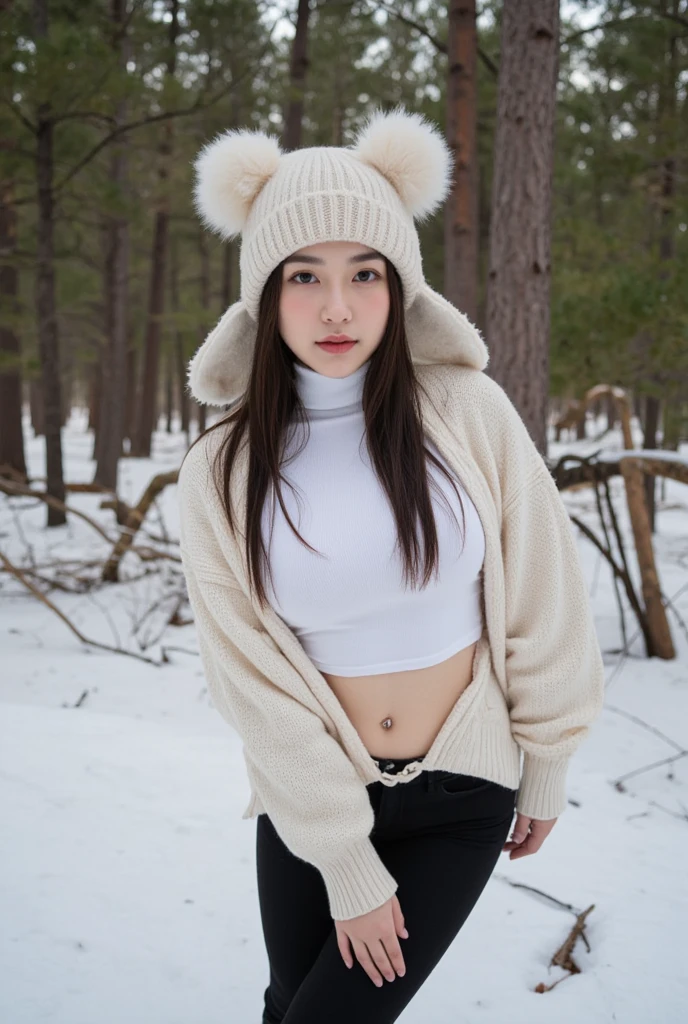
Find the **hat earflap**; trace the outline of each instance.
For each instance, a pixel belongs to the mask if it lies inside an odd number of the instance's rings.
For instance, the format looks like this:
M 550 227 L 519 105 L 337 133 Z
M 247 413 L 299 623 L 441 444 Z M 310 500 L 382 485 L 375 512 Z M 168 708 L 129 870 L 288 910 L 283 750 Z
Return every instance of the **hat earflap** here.
M 194 204 L 199 216 L 206 226 L 220 234 L 225 241 L 241 232 L 255 199 L 277 169 L 282 152 L 277 139 L 259 130 L 247 129 L 229 129 L 205 145 L 196 158 L 194 164 L 196 176 L 193 189 Z
M 358 134 L 352 148 L 355 156 L 381 173 L 397 191 L 404 205 L 414 219 L 422 220 L 433 213 L 450 192 L 452 185 L 453 158 L 450 148 L 439 131 L 419 113 L 407 112 L 401 105 L 389 112 L 375 110 Z

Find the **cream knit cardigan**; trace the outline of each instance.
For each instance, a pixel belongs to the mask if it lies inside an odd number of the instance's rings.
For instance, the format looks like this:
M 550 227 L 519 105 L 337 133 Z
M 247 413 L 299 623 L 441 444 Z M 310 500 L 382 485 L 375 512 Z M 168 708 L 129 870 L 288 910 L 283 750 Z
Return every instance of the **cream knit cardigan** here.
M 480 516 L 486 539 L 483 585 L 485 630 L 476 650 L 472 681 L 459 697 L 422 762 L 424 768 L 474 774 L 518 790 L 516 809 L 531 818 L 552 819 L 567 807 L 565 780 L 568 763 L 603 706 L 604 668 L 569 515 L 545 463 L 505 391 L 482 371 L 466 366 L 439 364 L 414 367 L 432 400 L 422 395 L 423 429 L 461 479 Z M 249 597 L 243 541 L 249 447 L 242 443 L 232 476 L 231 496 L 243 536 L 234 542 L 210 470 L 221 430 L 205 435 L 188 453 L 180 470 L 178 487 L 182 560 L 205 674 L 213 704 L 240 735 L 252 795 L 243 818 L 267 812 L 283 841 L 295 855 L 317 867 L 324 879 L 332 918 L 344 921 L 381 906 L 398 888 L 370 839 L 374 816 L 366 785 L 382 778 L 379 770 L 328 683 L 307 656 L 299 641 L 269 604 L 263 611 Z

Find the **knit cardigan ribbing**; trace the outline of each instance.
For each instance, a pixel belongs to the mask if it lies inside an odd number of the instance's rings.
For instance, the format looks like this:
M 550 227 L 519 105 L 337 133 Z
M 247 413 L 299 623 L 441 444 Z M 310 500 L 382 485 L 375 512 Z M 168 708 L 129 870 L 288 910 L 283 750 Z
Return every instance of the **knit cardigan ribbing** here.
M 483 580 L 484 632 L 475 652 L 472 681 L 460 696 L 422 761 L 423 767 L 477 775 L 518 790 L 516 810 L 537 820 L 558 817 L 567 807 L 565 780 L 569 761 L 603 708 L 604 668 L 571 522 L 555 483 L 515 407 L 501 387 L 481 371 L 465 366 L 439 364 L 414 367 L 420 383 L 423 428 L 461 480 L 482 521 L 486 544 Z M 307 656 L 299 641 L 270 605 L 263 609 L 249 597 L 243 538 L 246 511 L 247 445 L 242 444 L 233 470 L 230 493 L 241 531 L 237 540 L 231 535 L 219 495 L 211 478 L 211 464 L 221 438 L 219 429 L 206 434 L 188 453 L 180 470 L 178 486 L 182 562 L 195 621 L 202 662 L 214 706 L 240 735 L 251 793 L 244 819 L 266 811 L 289 850 L 321 871 L 333 919 L 346 920 L 374 909 L 390 898 L 398 886 L 369 839 L 375 819 L 365 785 L 376 780 L 403 785 L 404 781 L 384 779 L 328 683 Z

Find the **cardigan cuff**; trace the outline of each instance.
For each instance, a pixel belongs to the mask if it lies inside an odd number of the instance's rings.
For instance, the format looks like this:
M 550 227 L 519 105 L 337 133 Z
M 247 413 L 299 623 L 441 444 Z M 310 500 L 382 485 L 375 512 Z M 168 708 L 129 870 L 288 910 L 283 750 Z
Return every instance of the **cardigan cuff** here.
M 384 904 L 397 890 L 398 884 L 383 863 L 371 840 L 367 837 L 356 845 L 348 847 L 345 853 L 337 859 L 317 866 L 324 879 L 332 918 L 338 920 L 347 920 L 369 912 Z
M 566 774 L 570 757 L 554 760 L 533 756 L 524 752 L 523 770 L 516 800 L 516 811 L 528 817 L 540 820 L 546 820 L 559 817 L 567 807 L 566 784 Z

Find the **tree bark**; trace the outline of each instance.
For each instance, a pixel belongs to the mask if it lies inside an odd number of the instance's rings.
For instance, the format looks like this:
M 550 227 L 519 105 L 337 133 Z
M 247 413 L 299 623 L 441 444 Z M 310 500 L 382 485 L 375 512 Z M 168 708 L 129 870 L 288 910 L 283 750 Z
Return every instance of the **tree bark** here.
M 42 378 L 43 416 L 45 435 L 46 469 L 46 492 L 63 503 L 65 495 L 61 441 L 62 409 L 61 390 L 61 370 L 55 302 L 54 253 L 53 138 L 54 128 L 49 100 L 38 103 L 36 123 L 36 161 L 38 204 L 37 229 L 36 286 L 36 307 L 38 318 L 38 333 Z M 48 0 L 34 0 L 33 13 L 34 33 L 39 46 L 48 36 Z M 59 508 L 48 505 L 46 526 L 58 526 L 66 523 L 66 513 Z
M 669 266 L 675 257 L 674 223 L 675 219 L 675 174 L 676 120 L 677 100 L 676 91 L 678 75 L 677 56 L 677 32 L 676 23 L 668 20 L 669 0 L 660 0 L 659 9 L 665 20 L 667 39 L 663 70 L 659 83 L 657 106 L 657 139 L 661 150 L 659 221 L 659 240 L 660 280 L 666 280 L 669 275 Z M 645 400 L 644 448 L 656 447 L 660 415 L 660 399 L 654 394 L 648 394 Z M 644 480 L 648 515 L 651 533 L 655 533 L 656 509 L 656 489 L 654 477 L 646 475 Z M 651 375 L 653 382 L 666 390 L 668 383 L 660 373 Z M 678 0 L 672 0 L 671 7 L 674 15 L 679 16 Z
M 127 355 L 127 372 L 126 411 L 124 433 L 124 437 L 129 440 L 129 454 L 132 454 L 133 439 L 135 426 L 136 406 L 136 400 L 137 396 L 136 391 L 137 369 L 137 352 L 131 341 L 131 333 L 129 333 Z
M 42 393 L 42 378 L 37 376 L 29 379 L 29 397 L 31 424 L 35 437 L 44 436 L 45 431 L 44 422 L 44 409 Z
M 546 456 L 546 416 L 549 381 L 551 215 L 556 88 L 558 75 L 559 11 L 558 0 L 505 0 L 503 5 L 492 201 L 489 266 L 487 279 L 486 338 L 490 353 L 489 374 L 504 388 L 521 415 L 539 452 Z
M 189 430 L 189 395 L 187 391 L 187 369 L 184 348 L 184 336 L 177 322 L 174 329 L 174 359 L 176 368 L 180 413 L 181 429 L 187 439 L 187 444 L 190 443 Z M 171 293 L 170 300 L 173 313 L 179 313 L 179 280 L 178 247 L 177 238 L 172 238 L 170 245 L 170 277 Z
M 99 429 L 100 440 L 94 481 L 115 491 L 117 487 L 118 466 L 124 437 L 127 388 L 129 243 L 128 214 L 120 213 L 108 217 L 106 224 L 107 237 L 105 267 L 106 275 L 107 342 L 104 355 L 105 385 L 101 395 Z M 125 71 L 131 53 L 131 43 L 127 28 L 127 0 L 111 0 L 112 39 L 120 68 Z M 113 143 L 110 178 L 119 195 L 128 196 L 128 135 L 123 135 Z M 120 97 L 115 108 L 115 125 L 127 123 L 127 102 L 125 97 Z
M 88 429 L 97 431 L 97 425 L 99 421 L 99 413 L 101 402 L 102 378 L 102 368 L 99 360 L 91 365 L 89 376 L 89 410 Z
M 158 410 L 158 385 L 162 324 L 162 317 L 164 309 L 165 277 L 168 244 L 170 199 L 168 186 L 169 170 L 173 148 L 173 122 L 169 118 L 162 126 L 163 137 L 159 149 L 159 169 L 158 174 L 160 190 L 155 217 L 147 324 L 142 381 L 137 406 L 137 427 L 133 441 L 133 455 L 140 457 L 149 457 L 151 453 L 152 437 L 157 422 Z M 166 68 L 167 76 L 174 76 L 176 69 L 176 41 L 179 29 L 178 16 L 179 0 L 168 0 L 171 19 L 169 27 L 169 50 Z
M 465 314 L 475 324 L 478 316 L 479 167 L 477 153 L 477 81 L 476 74 L 477 55 L 476 0 L 450 0 L 448 11 L 448 66 L 446 112 L 446 136 L 454 157 L 454 185 L 445 205 L 444 222 L 445 273 L 444 280 L 444 296 Z
M 173 396 L 174 382 L 174 366 L 173 351 L 171 347 L 168 347 L 165 360 L 166 366 L 166 431 L 168 434 L 172 433 L 172 425 L 174 410 L 174 400 Z
M 646 410 L 645 415 L 643 445 L 644 450 L 657 448 L 657 433 L 659 424 L 660 402 L 658 398 L 652 395 L 647 395 L 645 399 Z M 656 490 L 654 477 L 647 475 L 644 481 L 648 518 L 651 532 L 655 533 L 655 496 Z
M 635 543 L 636 552 L 641 576 L 641 584 L 652 647 L 646 654 L 669 660 L 675 658 L 675 651 L 662 599 L 655 561 L 650 524 L 643 483 L 643 460 L 631 457 L 625 457 L 620 460 L 620 466 L 625 483 L 628 507 Z
M 306 76 L 309 63 L 307 53 L 309 11 L 309 0 L 299 0 L 298 4 L 296 29 L 292 50 L 288 96 L 284 116 L 283 149 L 288 151 L 298 149 L 301 145 L 303 113 L 303 100 Z
M 0 466 L 7 466 L 25 479 L 27 478 L 22 425 L 22 384 L 20 339 L 15 326 L 8 322 L 1 322 L 0 328 Z M 0 277 L 0 301 L 7 314 L 17 314 L 20 310 L 17 266 L 12 263 L 17 244 L 17 212 L 14 203 L 14 182 L 9 178 L 0 183 Z

